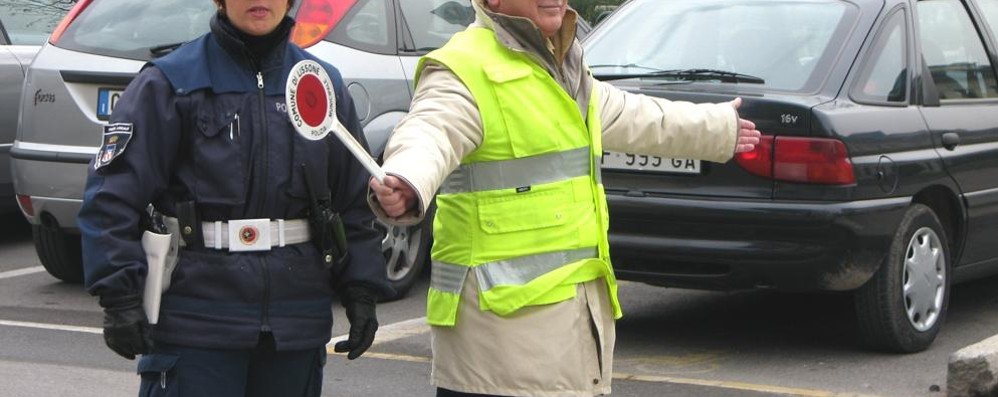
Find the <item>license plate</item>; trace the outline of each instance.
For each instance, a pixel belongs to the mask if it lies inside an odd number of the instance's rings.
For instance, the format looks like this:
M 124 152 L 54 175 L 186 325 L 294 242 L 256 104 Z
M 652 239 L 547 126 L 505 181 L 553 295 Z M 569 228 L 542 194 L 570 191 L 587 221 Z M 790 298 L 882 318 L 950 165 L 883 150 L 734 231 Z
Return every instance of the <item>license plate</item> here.
M 104 121 L 108 120 L 118 100 L 121 96 L 123 90 L 108 88 L 99 88 L 98 93 L 98 99 L 96 115 L 98 119 Z
M 631 153 L 612 152 L 606 151 L 603 155 L 602 169 L 634 170 L 643 171 L 672 173 L 693 174 L 699 174 L 701 171 L 701 165 L 700 160 L 690 159 L 673 159 L 656 156 L 629 154 Z

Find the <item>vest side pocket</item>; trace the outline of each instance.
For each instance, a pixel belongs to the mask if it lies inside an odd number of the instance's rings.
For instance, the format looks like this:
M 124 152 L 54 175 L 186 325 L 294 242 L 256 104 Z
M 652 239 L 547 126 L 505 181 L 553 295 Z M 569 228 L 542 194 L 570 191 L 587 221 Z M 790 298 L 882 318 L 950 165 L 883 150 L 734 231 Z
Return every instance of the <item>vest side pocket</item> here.
M 544 187 L 535 186 L 531 192 L 519 193 L 512 191 L 508 194 L 496 197 L 479 198 L 477 207 L 479 232 L 482 238 L 475 239 L 476 252 L 474 262 L 485 262 L 540 253 L 559 251 L 577 247 L 579 243 L 578 229 L 572 225 L 572 217 L 578 204 L 567 202 L 564 189 L 550 186 Z

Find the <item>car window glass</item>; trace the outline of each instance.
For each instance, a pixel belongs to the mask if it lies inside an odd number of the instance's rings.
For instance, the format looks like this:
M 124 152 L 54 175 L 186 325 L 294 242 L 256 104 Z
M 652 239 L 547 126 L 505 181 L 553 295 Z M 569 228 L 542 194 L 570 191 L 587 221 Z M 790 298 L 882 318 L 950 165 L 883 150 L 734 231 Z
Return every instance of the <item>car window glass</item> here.
M 44 43 L 53 29 L 58 24 L 62 17 L 74 5 L 69 1 L 9 0 L 5 0 L 0 6 L 0 18 L 11 44 L 16 45 L 40 45 Z
M 431 0 L 417 1 L 409 0 L 400 2 L 401 9 L 414 43 L 415 49 L 425 51 L 442 47 L 452 35 L 462 30 L 474 20 L 475 12 L 471 5 L 470 0 Z
M 998 0 L 979 0 L 978 3 L 982 11 L 984 17 L 992 33 L 998 34 Z
M 215 13 L 217 9 L 212 1 L 166 0 L 145 1 L 125 0 L 103 0 L 92 2 L 67 29 L 57 45 L 68 49 L 104 55 L 143 60 L 152 59 L 151 48 L 189 41 L 208 32 L 210 19 Z
M 917 3 L 918 18 L 923 57 L 929 69 L 941 100 L 998 97 L 998 87 L 993 70 L 980 38 L 969 16 L 959 0 L 924 0 Z
M 782 90 L 800 90 L 810 81 L 813 71 L 831 62 L 821 60 L 833 56 L 843 44 L 855 14 L 854 6 L 844 1 L 810 0 L 767 2 L 747 0 L 721 0 L 699 1 L 673 0 L 650 0 L 629 3 L 619 10 L 586 40 L 587 62 L 591 65 L 619 65 L 615 67 L 593 66 L 593 73 L 599 75 L 643 73 L 658 70 L 687 69 L 712 69 L 747 74 L 763 78 L 767 89 Z
M 359 0 L 329 35 L 328 40 L 350 47 L 383 54 L 389 54 L 397 52 L 394 36 L 394 16 L 389 14 L 389 8 L 385 0 Z
M 895 12 L 885 24 L 870 52 L 870 56 L 861 71 L 852 95 L 855 100 L 875 102 L 905 102 L 907 98 L 908 79 L 906 66 L 907 62 L 905 16 L 904 12 Z

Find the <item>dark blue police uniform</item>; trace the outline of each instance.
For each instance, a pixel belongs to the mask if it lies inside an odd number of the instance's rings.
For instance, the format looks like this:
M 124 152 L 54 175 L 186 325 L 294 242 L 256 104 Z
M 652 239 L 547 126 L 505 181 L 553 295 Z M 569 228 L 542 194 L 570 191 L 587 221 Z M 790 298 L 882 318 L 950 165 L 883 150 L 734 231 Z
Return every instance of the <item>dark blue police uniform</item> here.
M 287 17 L 278 29 L 284 38 L 263 56 L 255 60 L 240 38 L 219 27 L 225 18 L 214 17 L 211 32 L 148 64 L 125 90 L 111 118 L 101 150 L 90 167 L 83 204 L 78 220 L 83 242 L 87 291 L 108 302 L 141 301 L 147 267 L 140 241 L 140 218 L 149 202 L 159 211 L 175 218 L 178 203 L 194 200 L 201 222 L 243 219 L 305 219 L 310 204 L 305 172 L 327 185 L 312 188 L 332 191 L 332 206 L 342 217 L 348 237 L 350 262 L 334 281 L 312 241 L 245 254 L 209 248 L 181 250 L 168 292 L 164 292 L 158 324 L 153 327 L 154 350 L 140 361 L 144 389 L 165 391 L 179 379 L 182 395 L 247 395 L 247 364 L 268 375 L 284 371 L 288 378 L 309 375 L 312 383 L 321 382 L 321 369 L 332 326 L 331 304 L 335 286 L 362 285 L 384 296 L 392 293 L 385 276 L 384 258 L 380 248 L 381 235 L 371 227 L 374 217 L 364 200 L 370 175 L 333 135 L 314 142 L 299 135 L 289 122 L 284 95 L 287 76 L 295 62 L 314 57 L 286 41 L 293 22 Z M 356 112 L 337 69 L 320 61 L 334 82 L 338 118 L 359 141 L 366 145 Z M 261 361 L 259 355 L 290 353 L 289 362 L 279 365 L 281 357 Z M 293 363 L 306 362 L 304 370 Z

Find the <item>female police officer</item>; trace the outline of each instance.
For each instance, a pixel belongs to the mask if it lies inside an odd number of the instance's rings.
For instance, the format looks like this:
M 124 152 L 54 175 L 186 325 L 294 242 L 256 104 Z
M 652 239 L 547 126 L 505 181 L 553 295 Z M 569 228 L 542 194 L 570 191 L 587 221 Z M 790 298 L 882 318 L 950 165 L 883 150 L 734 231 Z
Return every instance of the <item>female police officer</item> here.
M 286 15 L 295 0 L 214 0 L 220 9 L 209 25 L 212 31 L 146 66 L 126 89 L 103 134 L 102 145 L 90 168 L 78 223 L 82 234 L 87 288 L 105 310 L 104 335 L 108 347 L 128 359 L 144 354 L 138 365 L 144 395 L 225 396 L 318 396 L 332 322 L 331 305 L 334 287 L 339 291 L 351 325 L 349 340 L 335 346 L 353 360 L 371 345 L 377 325 L 374 306 L 378 296 L 393 293 L 385 280 L 384 261 L 364 196 L 369 175 L 333 136 L 315 142 L 299 135 L 289 123 L 284 95 L 286 79 L 295 62 L 314 58 L 287 41 L 294 21 Z M 184 239 L 169 290 L 163 294 L 158 324 L 150 327 L 141 303 L 147 267 L 140 241 L 142 217 L 149 203 L 168 218 Z M 319 238 L 328 234 L 330 226 L 314 220 L 317 210 L 313 201 L 341 214 L 349 246 L 345 269 L 333 276 Z M 365 141 L 350 98 L 336 68 L 323 64 L 334 83 L 338 117 L 360 142 Z

